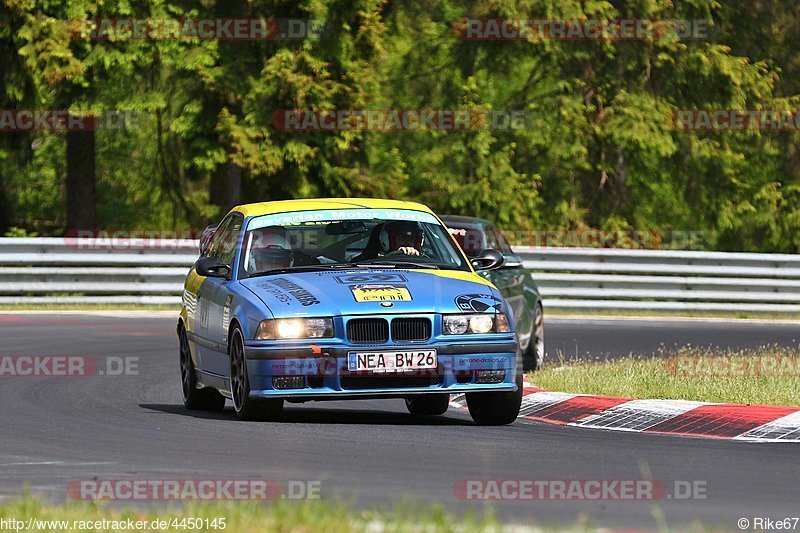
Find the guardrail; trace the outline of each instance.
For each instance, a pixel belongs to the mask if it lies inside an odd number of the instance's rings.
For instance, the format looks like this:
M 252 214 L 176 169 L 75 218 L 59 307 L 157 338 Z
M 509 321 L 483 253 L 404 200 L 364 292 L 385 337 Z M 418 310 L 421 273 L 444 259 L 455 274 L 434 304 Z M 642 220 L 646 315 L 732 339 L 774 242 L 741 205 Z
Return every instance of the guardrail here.
M 542 294 L 545 306 L 556 308 L 583 309 L 675 310 L 794 313 L 800 312 L 800 255 L 679 251 L 520 247 L 515 250 L 523 257 L 525 267 L 530 268 Z
M 545 307 L 569 309 L 693 310 L 703 311 L 800 313 L 800 255 L 638 250 L 518 247 L 517 251 L 539 286 Z M 197 256 L 197 241 L 160 241 L 160 247 L 137 247 L 134 241 L 117 242 L 55 238 L 0 238 L 0 304 L 63 303 L 149 304 L 179 304 L 185 274 Z
M 158 240 L 155 247 L 145 241 L 74 238 L 0 238 L 0 304 L 56 304 L 65 303 L 88 304 L 180 304 L 184 280 L 189 268 L 197 258 L 199 242 L 194 240 Z

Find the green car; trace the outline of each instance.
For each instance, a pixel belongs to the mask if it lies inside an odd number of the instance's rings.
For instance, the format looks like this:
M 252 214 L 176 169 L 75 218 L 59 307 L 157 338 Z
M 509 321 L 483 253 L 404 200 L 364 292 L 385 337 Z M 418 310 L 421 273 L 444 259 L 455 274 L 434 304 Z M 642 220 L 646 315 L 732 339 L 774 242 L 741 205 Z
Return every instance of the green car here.
M 503 266 L 497 269 L 478 272 L 494 284 L 513 309 L 520 348 L 523 354 L 524 370 L 535 370 L 541 366 L 544 356 L 544 331 L 543 308 L 539 291 L 528 269 L 523 266 L 522 258 L 512 250 L 505 236 L 489 221 L 473 217 L 446 215 L 441 218 L 455 239 L 470 259 L 487 249 L 495 249 L 501 252 L 504 258 Z

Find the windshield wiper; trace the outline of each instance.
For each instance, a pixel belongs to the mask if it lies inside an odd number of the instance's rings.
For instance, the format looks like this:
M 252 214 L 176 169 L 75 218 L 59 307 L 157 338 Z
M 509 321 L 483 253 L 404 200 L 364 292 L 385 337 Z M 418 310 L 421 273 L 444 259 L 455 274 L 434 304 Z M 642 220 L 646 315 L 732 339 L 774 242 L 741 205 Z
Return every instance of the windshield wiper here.
M 340 268 L 341 264 L 320 264 L 318 265 L 306 265 L 267 270 L 258 272 L 248 275 L 247 278 L 259 277 L 268 275 L 289 273 L 290 272 L 309 272 L 325 270 L 333 268 Z
M 438 265 L 421 263 L 401 261 L 368 261 L 359 262 L 310 265 L 306 265 L 261 271 L 248 275 L 247 278 L 261 277 L 263 276 L 296 272 L 306 272 L 321 271 L 333 269 L 339 270 L 343 269 L 364 268 L 396 268 L 419 269 L 439 269 Z
M 388 261 L 384 260 L 378 261 L 369 261 L 363 261 L 355 264 L 355 266 L 368 268 L 375 266 L 398 268 L 439 269 L 438 265 L 432 264 L 403 261 Z

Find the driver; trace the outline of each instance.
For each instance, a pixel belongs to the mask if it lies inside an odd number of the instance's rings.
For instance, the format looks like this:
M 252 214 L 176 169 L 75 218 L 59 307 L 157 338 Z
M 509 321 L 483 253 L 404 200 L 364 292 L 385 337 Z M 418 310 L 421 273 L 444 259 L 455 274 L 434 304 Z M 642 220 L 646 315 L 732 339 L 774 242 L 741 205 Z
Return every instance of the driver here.
M 292 248 L 282 227 L 267 227 L 251 231 L 247 268 L 248 272 L 259 272 L 292 267 L 294 262 Z
M 408 221 L 388 221 L 383 223 L 377 233 L 373 231 L 366 248 L 362 253 L 351 260 L 355 262 L 372 260 L 392 253 L 413 256 L 420 256 L 423 242 L 423 234 L 417 223 Z
M 398 252 L 406 255 L 415 256 L 419 256 L 423 241 L 423 235 L 417 223 L 408 221 L 389 221 L 384 224 L 380 233 L 380 244 L 385 253 Z

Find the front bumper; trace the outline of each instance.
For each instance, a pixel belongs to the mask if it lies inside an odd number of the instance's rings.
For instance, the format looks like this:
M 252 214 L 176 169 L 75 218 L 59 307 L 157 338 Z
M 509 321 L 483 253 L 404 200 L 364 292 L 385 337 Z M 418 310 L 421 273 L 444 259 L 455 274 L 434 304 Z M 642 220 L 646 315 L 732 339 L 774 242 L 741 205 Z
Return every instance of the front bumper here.
M 488 340 L 441 342 L 423 344 L 375 346 L 354 346 L 337 343 L 310 345 L 277 345 L 256 341 L 246 342 L 245 349 L 252 398 L 276 397 L 301 400 L 367 397 L 399 397 L 433 393 L 455 394 L 469 392 L 516 390 L 517 344 L 514 338 Z M 424 350 L 437 350 L 438 368 L 425 371 L 379 374 L 350 372 L 347 368 L 347 355 L 351 352 L 365 351 Z M 477 370 L 504 370 L 505 377 L 496 383 L 476 383 L 475 379 Z M 273 377 L 301 376 L 302 388 L 280 389 L 275 387 Z

